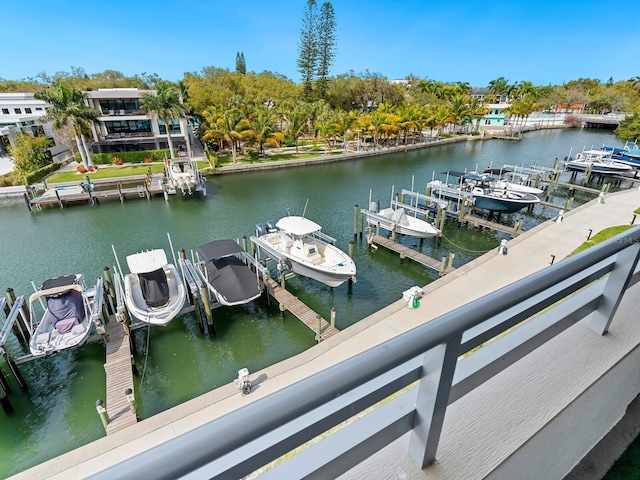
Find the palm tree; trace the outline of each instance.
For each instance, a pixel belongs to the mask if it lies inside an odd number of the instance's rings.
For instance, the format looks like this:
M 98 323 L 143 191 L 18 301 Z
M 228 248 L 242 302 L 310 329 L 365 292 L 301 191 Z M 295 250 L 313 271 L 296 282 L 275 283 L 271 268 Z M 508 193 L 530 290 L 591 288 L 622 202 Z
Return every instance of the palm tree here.
M 71 86 L 63 80 L 57 78 L 48 89 L 34 94 L 34 98 L 47 102 L 50 106 L 47 110 L 46 116 L 42 117 L 46 120 L 52 120 L 54 128 L 60 129 L 70 124 L 72 128 L 77 147 L 81 157 L 84 168 L 89 169 L 93 164 L 91 160 L 91 154 L 87 146 L 86 140 L 83 133 L 88 127 L 89 122 L 95 120 L 101 113 L 85 104 L 86 95 Z
M 277 147 L 284 139 L 284 134 L 281 132 L 276 130 L 277 117 L 273 112 L 266 107 L 262 106 L 254 113 L 249 121 L 252 139 L 258 143 L 259 149 L 258 147 L 259 156 L 264 156 L 264 145 L 266 144 Z
M 473 97 L 469 106 L 469 113 L 471 117 L 475 122 L 473 130 L 477 132 L 479 128 L 479 124 L 481 119 L 487 114 L 489 110 L 484 104 L 478 97 Z
M 294 140 L 296 151 L 296 155 L 298 155 L 298 139 L 304 135 L 307 128 L 309 116 L 308 110 L 300 106 L 295 106 L 290 111 L 283 114 L 283 117 L 286 124 L 284 131 L 287 136 Z
M 230 145 L 232 152 L 233 165 L 237 163 L 237 151 L 239 142 L 249 137 L 252 133 L 249 122 L 238 108 L 232 108 L 221 111 L 205 112 L 205 114 L 208 126 L 208 130 L 202 138 L 205 142 L 211 139 L 218 139 L 221 143 L 226 142 Z
M 507 80 L 503 77 L 499 77 L 498 79 L 492 80 L 488 83 L 488 87 L 491 93 L 495 94 L 494 95 L 503 97 L 507 94 L 509 85 Z
M 161 120 L 165 126 L 171 160 L 175 158 L 171 137 L 170 126 L 170 119 L 181 118 L 187 113 L 187 108 L 182 102 L 179 89 L 175 85 L 167 81 L 161 80 L 156 83 L 156 89 L 154 93 L 142 92 L 140 103 L 141 109 L 147 110 L 147 114 L 151 119 L 154 115 Z M 185 131 L 185 137 L 189 134 Z

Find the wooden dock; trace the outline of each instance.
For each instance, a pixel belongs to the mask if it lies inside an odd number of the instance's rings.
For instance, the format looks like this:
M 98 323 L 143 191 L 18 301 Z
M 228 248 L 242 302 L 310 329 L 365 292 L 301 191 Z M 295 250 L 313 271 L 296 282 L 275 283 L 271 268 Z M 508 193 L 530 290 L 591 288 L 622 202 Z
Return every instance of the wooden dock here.
M 275 280 L 270 278 L 268 281 L 268 293 L 288 311 L 300 320 L 312 330 L 317 333 L 317 313 L 288 291 L 280 286 Z M 318 341 L 325 340 L 338 333 L 339 331 L 323 318 L 321 317 L 320 337 Z
M 442 268 L 442 261 L 435 259 L 396 242 L 379 235 L 372 235 L 370 243 L 382 246 L 401 255 L 436 271 L 436 272 L 440 272 Z M 451 273 L 455 268 L 449 266 L 444 269 L 444 274 Z
M 520 232 L 518 225 L 511 227 L 479 217 L 472 215 L 465 215 L 460 221 L 468 222 L 475 226 L 479 226 L 502 232 L 510 235 L 513 237 L 517 236 Z
M 106 374 L 106 408 L 110 420 L 107 426 L 107 435 L 111 434 L 137 423 L 136 415 L 131 410 L 125 394 L 126 389 L 134 391 L 131 354 L 129 338 L 124 332 L 121 324 L 116 321 L 114 317 L 110 317 L 107 328 L 108 341 L 106 347 L 106 362 L 104 366 Z
M 129 197 L 150 199 L 152 195 L 164 193 L 163 174 L 149 174 L 143 176 L 127 177 L 117 180 L 100 180 L 89 183 L 81 183 L 77 185 L 68 185 L 48 188 L 44 193 L 28 201 L 29 208 L 35 207 L 39 208 L 46 204 L 63 208 L 70 204 L 81 202 L 94 204 L 99 203 L 100 199 L 117 198 L 122 202 Z

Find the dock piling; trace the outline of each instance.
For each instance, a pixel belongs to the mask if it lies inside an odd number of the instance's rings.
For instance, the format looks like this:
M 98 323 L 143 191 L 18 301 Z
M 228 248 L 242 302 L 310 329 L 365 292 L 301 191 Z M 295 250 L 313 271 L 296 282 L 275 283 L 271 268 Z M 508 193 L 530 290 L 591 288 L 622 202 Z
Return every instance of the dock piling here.
M 315 339 L 318 343 L 319 341 L 320 343 L 321 337 L 322 319 L 320 314 L 316 314 L 316 321 L 317 327 Z
M 103 402 L 104 403 L 102 399 L 98 399 L 97 401 L 96 399 L 96 408 L 97 412 L 99 415 L 104 427 L 105 431 L 107 430 L 107 427 L 110 421 L 108 414 L 105 407 L 103 406 Z
M 332 328 L 335 328 L 336 318 L 336 312 L 335 307 L 333 307 L 331 308 L 330 317 L 330 321 Z
M 349 248 L 348 253 L 350 258 L 353 258 L 354 252 L 354 241 L 350 241 L 349 244 Z
M 357 204 L 355 204 L 354 209 L 354 241 L 358 240 L 357 239 L 358 228 L 358 224 L 359 208 Z
M 125 391 L 125 395 L 129 404 L 130 410 L 133 414 L 137 414 L 137 405 L 136 401 L 135 396 L 132 389 L 128 387 Z

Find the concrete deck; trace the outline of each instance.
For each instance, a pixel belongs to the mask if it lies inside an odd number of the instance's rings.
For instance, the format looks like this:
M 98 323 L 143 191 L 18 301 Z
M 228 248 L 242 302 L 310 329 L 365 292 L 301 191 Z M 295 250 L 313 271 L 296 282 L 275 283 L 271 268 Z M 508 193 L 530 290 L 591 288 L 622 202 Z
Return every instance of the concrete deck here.
M 267 395 L 298 380 L 343 360 L 453 309 L 549 266 L 554 257 L 556 263 L 569 254 L 587 238 L 590 230 L 595 233 L 610 226 L 631 224 L 634 209 L 640 207 L 640 191 L 634 189 L 607 195 L 604 204 L 593 201 L 566 213 L 562 222 L 548 221 L 522 234 L 508 243 L 508 255 L 499 255 L 496 249 L 424 287 L 425 294 L 418 309 L 406 309 L 406 302 L 401 299 L 299 355 L 259 371 L 251 373 L 251 379 L 257 387 L 251 394 L 243 397 L 233 384 L 222 387 L 143 421 L 135 425 L 16 475 L 14 479 L 34 479 L 39 478 L 72 479 L 84 478 L 108 466 L 168 440 L 254 400 Z

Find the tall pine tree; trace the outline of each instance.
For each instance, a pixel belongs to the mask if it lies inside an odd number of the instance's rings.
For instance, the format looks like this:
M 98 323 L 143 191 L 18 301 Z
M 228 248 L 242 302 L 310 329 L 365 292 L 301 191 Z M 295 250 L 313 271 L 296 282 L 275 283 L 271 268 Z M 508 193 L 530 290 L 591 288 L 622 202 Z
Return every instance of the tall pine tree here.
M 329 69 L 335 57 L 336 51 L 336 24 L 333 6 L 330 2 L 324 2 L 321 7 L 318 25 L 317 79 L 317 88 L 319 97 L 324 98 L 328 89 L 328 79 Z
M 236 55 L 236 73 L 245 74 L 246 74 L 246 65 L 244 56 L 243 52 L 238 52 Z
M 297 64 L 303 85 L 303 91 L 306 100 L 312 100 L 313 87 L 312 85 L 317 71 L 318 61 L 318 15 L 316 11 L 316 0 L 307 0 L 306 8 L 303 14 L 301 34 L 298 49 L 298 57 Z

